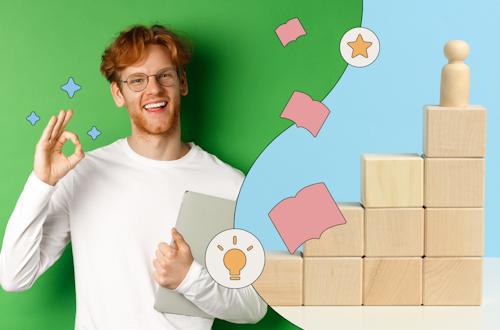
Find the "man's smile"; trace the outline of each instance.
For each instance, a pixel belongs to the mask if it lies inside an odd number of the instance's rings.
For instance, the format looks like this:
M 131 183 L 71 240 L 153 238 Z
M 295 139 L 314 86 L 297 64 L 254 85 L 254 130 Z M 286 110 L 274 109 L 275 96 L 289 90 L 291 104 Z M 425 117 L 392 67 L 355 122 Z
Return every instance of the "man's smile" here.
M 156 114 L 161 113 L 163 112 L 167 105 L 169 103 L 163 100 L 155 100 L 145 104 L 143 107 L 147 112 Z

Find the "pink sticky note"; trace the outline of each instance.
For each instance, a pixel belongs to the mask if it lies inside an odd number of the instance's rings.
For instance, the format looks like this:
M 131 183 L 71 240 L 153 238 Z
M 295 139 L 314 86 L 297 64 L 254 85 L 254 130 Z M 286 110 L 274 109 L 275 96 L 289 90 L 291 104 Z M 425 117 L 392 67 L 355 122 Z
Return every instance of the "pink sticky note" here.
M 334 226 L 347 223 L 324 183 L 318 183 L 306 187 L 299 191 L 295 197 L 286 198 L 275 206 L 270 212 L 269 216 L 291 254 L 292 254 L 306 241 L 313 238 L 320 238 L 321 234 L 327 229 Z
M 277 35 L 284 47 L 290 42 L 295 40 L 299 37 L 306 34 L 306 33 L 298 18 L 293 18 L 288 21 L 284 24 L 280 25 L 275 31 Z
M 280 117 L 292 120 L 296 123 L 297 127 L 303 127 L 309 131 L 315 138 L 324 123 L 330 112 L 330 111 L 325 105 L 318 101 L 314 101 L 309 95 L 301 92 L 295 91 L 285 107 Z

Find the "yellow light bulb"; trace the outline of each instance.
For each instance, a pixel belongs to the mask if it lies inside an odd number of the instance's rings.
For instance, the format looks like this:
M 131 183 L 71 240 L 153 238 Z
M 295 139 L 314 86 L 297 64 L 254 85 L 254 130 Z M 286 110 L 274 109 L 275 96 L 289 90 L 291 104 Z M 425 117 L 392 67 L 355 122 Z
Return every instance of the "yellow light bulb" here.
M 240 278 L 239 277 L 241 269 L 246 265 L 246 257 L 244 253 L 240 250 L 238 249 L 231 249 L 225 254 L 224 259 L 224 264 L 226 268 L 230 271 L 230 275 L 238 275 L 238 277 L 230 277 L 231 280 L 239 280 Z

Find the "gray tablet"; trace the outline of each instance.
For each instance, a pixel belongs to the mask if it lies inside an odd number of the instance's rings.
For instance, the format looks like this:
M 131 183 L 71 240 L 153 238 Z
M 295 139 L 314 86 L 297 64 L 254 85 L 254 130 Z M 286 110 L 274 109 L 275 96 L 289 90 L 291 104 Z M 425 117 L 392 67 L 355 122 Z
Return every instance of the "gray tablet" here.
M 184 195 L 183 200 L 175 227 L 178 232 L 182 234 L 190 248 L 194 258 L 199 264 L 205 267 L 205 255 L 206 249 L 210 242 L 216 235 L 225 230 L 234 228 L 234 218 L 236 202 L 229 200 L 189 191 L 186 191 Z M 214 319 L 214 317 L 204 312 L 182 295 L 166 288 L 159 286 L 156 297 L 154 307 L 157 311 L 161 312 L 201 317 Z

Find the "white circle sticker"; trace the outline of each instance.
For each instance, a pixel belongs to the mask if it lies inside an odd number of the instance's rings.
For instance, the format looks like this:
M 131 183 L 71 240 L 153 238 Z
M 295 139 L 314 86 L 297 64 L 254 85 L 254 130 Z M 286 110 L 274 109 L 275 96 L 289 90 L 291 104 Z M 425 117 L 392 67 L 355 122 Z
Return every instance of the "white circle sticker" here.
M 261 274 L 263 270 L 265 262 L 265 255 L 264 250 L 259 240 L 253 235 L 245 230 L 237 229 L 229 229 L 220 233 L 213 238 L 207 248 L 205 258 L 205 264 L 210 275 L 216 282 L 225 287 L 230 288 L 242 288 L 251 284 L 257 280 Z
M 340 52 L 345 61 L 352 66 L 357 67 L 364 67 L 370 65 L 378 56 L 380 49 L 380 44 L 376 35 L 369 29 L 361 27 L 357 27 L 346 32 L 342 38 L 340 44 Z

